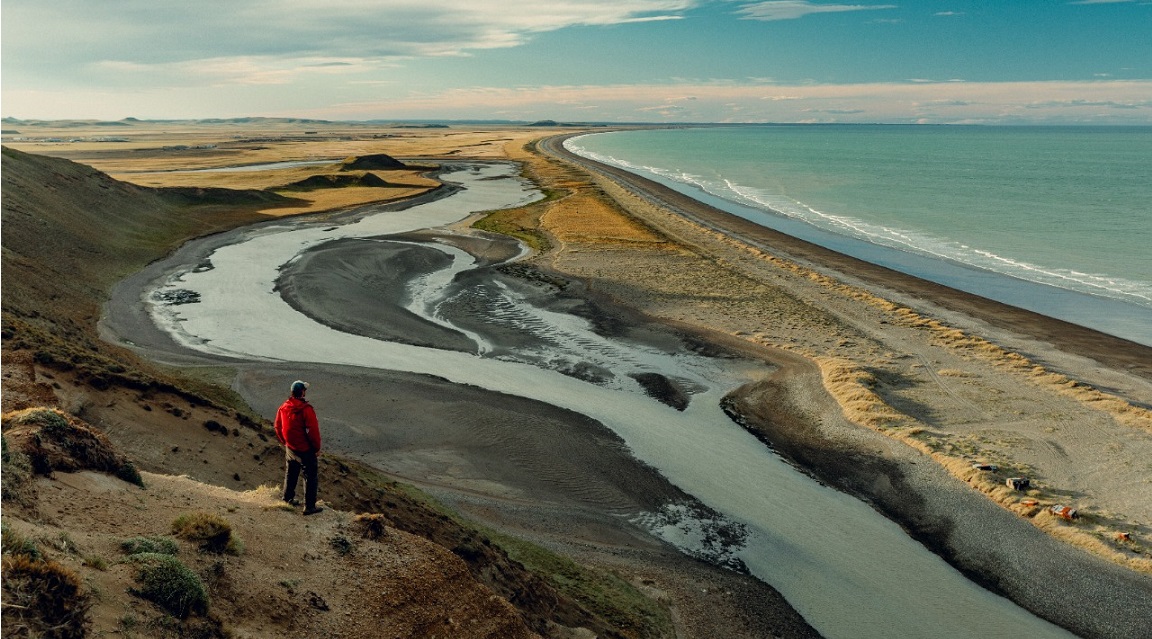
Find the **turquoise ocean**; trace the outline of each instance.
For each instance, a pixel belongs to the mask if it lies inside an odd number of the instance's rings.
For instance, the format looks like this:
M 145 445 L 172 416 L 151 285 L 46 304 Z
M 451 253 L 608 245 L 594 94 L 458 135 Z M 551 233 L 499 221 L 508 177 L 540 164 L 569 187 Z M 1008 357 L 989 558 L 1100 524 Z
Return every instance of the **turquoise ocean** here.
M 1152 346 L 1152 127 L 1014 127 L 858 125 L 746 125 L 622 131 L 585 135 L 570 139 L 565 146 L 578 154 L 630 170 L 754 222 L 868 261 L 963 290 Z

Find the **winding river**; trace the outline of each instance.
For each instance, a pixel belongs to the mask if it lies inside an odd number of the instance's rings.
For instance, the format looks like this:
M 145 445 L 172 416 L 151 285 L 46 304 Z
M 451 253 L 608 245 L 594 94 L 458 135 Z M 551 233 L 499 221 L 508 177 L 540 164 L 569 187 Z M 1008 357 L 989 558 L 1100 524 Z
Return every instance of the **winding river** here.
M 820 484 L 792 468 L 727 417 L 718 405 L 724 394 L 748 379 L 739 369 L 699 356 L 665 356 L 597 336 L 577 317 L 530 308 L 509 293 L 505 303 L 511 315 L 552 335 L 558 351 L 580 351 L 607 367 L 629 366 L 689 381 L 694 393 L 686 410 L 680 412 L 651 398 L 621 374 L 619 383 L 596 384 L 512 358 L 484 357 L 483 337 L 470 333 L 477 343 L 477 353 L 431 349 L 372 339 L 333 330 L 293 310 L 274 288 L 280 269 L 307 249 L 341 238 L 368 238 L 452 224 L 477 211 L 519 206 L 541 196 L 515 176 L 515 166 L 500 163 L 467 166 L 441 178 L 464 186 L 457 194 L 404 210 L 368 214 L 354 223 L 333 226 L 288 222 L 251 228 L 239 242 L 220 247 L 210 257 L 210 264 L 184 270 L 156 283 L 148 295 L 179 290 L 197 293 L 198 303 L 150 306 L 154 322 L 186 347 L 207 353 L 259 360 L 327 363 L 416 372 L 545 402 L 593 417 L 620 435 L 638 458 L 658 469 L 667 479 L 723 515 L 746 538 L 734 554 L 757 577 L 777 588 L 818 631 L 829 638 L 907 637 L 1067 637 L 1072 635 L 974 584 L 864 503 Z M 453 266 L 413 284 L 411 309 L 436 321 L 437 294 L 457 272 L 471 267 L 468 254 L 444 246 Z M 645 521 L 653 531 L 690 552 L 699 541 L 696 527 L 671 513 L 650 513 Z

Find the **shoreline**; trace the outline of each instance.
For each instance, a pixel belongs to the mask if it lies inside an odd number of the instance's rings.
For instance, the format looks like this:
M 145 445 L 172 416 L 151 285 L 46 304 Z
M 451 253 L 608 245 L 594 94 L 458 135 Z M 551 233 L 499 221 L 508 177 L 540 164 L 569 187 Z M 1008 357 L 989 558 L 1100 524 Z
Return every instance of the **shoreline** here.
M 772 252 L 810 268 L 826 271 L 898 294 L 932 302 L 945 309 L 973 317 L 1001 329 L 1017 332 L 1050 344 L 1059 349 L 1096 360 L 1109 367 L 1122 368 L 1152 381 L 1152 347 L 1086 327 L 962 291 L 859 259 L 757 224 L 702 202 L 638 174 L 575 154 L 563 146 L 564 141 L 585 133 L 571 133 L 543 139 L 539 144 L 547 153 L 603 174 L 641 197 L 660 203 L 701 226 L 731 235 L 740 240 L 756 246 L 771 247 Z
M 854 234 L 803 221 L 805 206 L 798 212 L 790 208 L 789 197 L 779 204 L 753 203 L 761 196 L 743 194 L 744 185 L 729 193 L 722 180 L 716 184 L 690 173 L 711 174 L 689 155 L 682 159 L 695 169 L 683 178 L 657 167 L 677 166 L 673 159 L 651 157 L 639 165 L 629 164 L 629 155 L 617 146 L 625 140 L 663 140 L 662 144 L 673 144 L 680 136 L 655 131 L 650 139 L 645 133 L 634 138 L 625 130 L 617 143 L 612 135 L 598 142 L 599 134 L 565 138 L 564 146 L 579 156 L 626 170 L 732 215 L 858 259 L 939 284 L 1152 347 L 1152 306 L 1148 306 L 1148 287 L 1133 279 L 1105 277 L 1098 272 L 1114 272 L 1103 265 L 1073 267 L 1079 263 L 1074 246 L 1064 258 L 1054 257 L 1036 264 L 1003 256 L 1016 255 L 1010 247 L 999 241 L 1000 258 L 976 249 L 979 239 L 969 236 L 965 242 L 951 242 L 924 232 L 913 218 L 902 224 L 910 235 L 852 216 L 850 199 L 831 207 L 848 217 L 841 221 L 850 229 L 864 233 L 876 232 L 881 241 L 873 242 Z M 595 153 L 603 145 L 624 154 L 622 160 Z M 971 157 L 959 157 L 957 167 L 965 171 L 973 170 Z M 821 146 L 840 136 L 822 134 L 811 140 Z M 1022 236 L 1015 243 L 1024 249 L 1031 240 Z M 925 168 L 936 179 L 943 177 L 936 168 Z M 685 141 L 710 139 L 687 134 Z M 946 190 L 957 181 L 950 180 L 938 187 Z M 959 201 L 957 211 L 968 211 L 968 205 Z M 714 149 L 720 163 L 726 151 Z M 1054 215 L 1067 214 L 1067 210 L 1056 207 Z M 1046 230 L 1039 229 L 1028 236 L 1036 238 Z M 717 140 L 729 140 L 728 134 L 720 133 Z M 1133 272 L 1141 272 L 1137 262 L 1132 262 Z M 744 180 L 757 185 L 756 179 L 748 175 Z M 985 256 L 995 263 L 980 265 Z M 925 188 L 915 179 L 917 193 Z M 930 218 L 941 211 L 924 211 Z M 789 144 L 799 141 L 784 134 Z M 770 183 L 779 179 L 764 175 Z M 1097 249 L 1085 248 L 1087 256 Z M 853 173 L 852 181 L 863 177 Z M 729 142 L 741 145 L 734 137 Z M 850 140 L 853 134 L 843 133 Z
M 743 220 L 642 177 L 574 155 L 561 146 L 563 135 L 542 140 L 538 146 L 544 153 L 590 172 L 594 182 L 636 220 L 743 273 L 777 277 L 770 271 L 793 270 L 788 261 L 821 275 L 778 276 L 782 288 L 834 313 L 842 321 L 840 347 L 805 338 L 803 332 L 748 328 L 748 321 L 714 308 L 687 312 L 658 298 L 638 295 L 634 278 L 604 277 L 602 293 L 626 300 L 660 322 L 712 327 L 721 339 L 763 349 L 768 360 L 809 369 L 807 376 L 779 373 L 766 383 L 747 387 L 730 396 L 732 412 L 757 437 L 812 475 L 871 504 L 978 583 L 1006 595 L 1037 614 L 1088 636 L 1120 636 L 1076 609 L 1090 603 L 1127 615 L 1132 630 L 1152 624 L 1152 581 L 1147 574 L 1110 564 L 1057 538 L 1050 525 L 1042 528 L 966 484 L 979 484 L 984 480 L 930 458 L 920 442 L 882 427 L 866 429 L 843 418 L 848 405 L 831 411 L 803 403 L 815 393 L 838 392 L 820 372 L 831 353 L 853 351 L 865 361 L 893 359 L 892 354 L 851 348 L 854 340 L 877 338 L 880 344 L 926 347 L 899 334 L 898 322 L 882 318 L 869 323 L 855 316 L 876 300 L 845 289 L 858 288 L 934 315 L 975 334 L 989 337 L 1080 382 L 1100 385 L 1137 406 L 1149 406 L 1152 348 L 965 293 L 852 258 Z M 917 409 L 921 426 L 906 431 L 928 430 L 934 437 L 949 420 L 940 418 L 939 409 L 963 407 L 976 419 L 1002 429 L 1009 422 L 979 408 L 980 403 L 946 377 L 934 373 L 921 383 L 945 391 L 902 406 Z M 592 243 L 573 243 L 556 268 L 602 274 L 626 268 L 620 264 L 591 264 L 612 257 L 606 252 L 584 257 Z M 1127 588 L 1140 593 L 1125 610 L 1104 603 L 1108 592 Z M 1148 441 L 1146 422 L 1142 429 L 1116 428 L 1116 435 Z M 960 423 L 941 439 L 970 437 L 971 427 Z M 1052 391 L 1039 382 L 1023 380 L 1035 392 L 1040 402 Z M 1152 530 L 1137 512 L 1136 534 L 1147 536 Z M 885 377 L 900 379 L 893 372 L 867 383 L 883 390 Z M 1149 501 L 1129 486 L 1128 491 L 1145 510 Z M 900 390 L 891 390 L 882 401 L 904 400 Z M 940 370 L 966 384 L 968 373 Z M 1061 593 L 1048 593 L 1054 580 L 1064 584 Z M 937 360 L 919 353 L 915 358 L 930 366 Z M 1042 460 L 1067 467 L 1070 460 Z M 1023 429 L 1013 435 L 1035 436 Z M 1030 471 L 1045 474 L 1051 466 Z M 1066 474 L 1052 482 L 1074 479 Z
M 975 509 L 976 508 L 984 508 L 984 505 L 976 505 Z M 992 505 L 991 502 L 987 502 L 988 507 L 993 507 L 993 503 Z M 821 433 L 820 436 L 823 436 L 823 433 Z M 827 455 L 827 452 L 825 452 L 825 455 Z M 984 497 L 980 497 L 981 500 Z M 814 257 L 813 260 L 814 262 Z

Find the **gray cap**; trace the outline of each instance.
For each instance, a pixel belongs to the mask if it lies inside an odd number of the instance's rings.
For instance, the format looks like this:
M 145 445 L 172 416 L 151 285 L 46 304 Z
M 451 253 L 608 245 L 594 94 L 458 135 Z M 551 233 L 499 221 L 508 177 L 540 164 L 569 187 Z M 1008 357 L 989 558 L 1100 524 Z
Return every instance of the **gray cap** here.
M 308 388 L 309 384 L 306 382 L 299 380 L 297 380 L 291 383 L 290 391 L 295 394 Z

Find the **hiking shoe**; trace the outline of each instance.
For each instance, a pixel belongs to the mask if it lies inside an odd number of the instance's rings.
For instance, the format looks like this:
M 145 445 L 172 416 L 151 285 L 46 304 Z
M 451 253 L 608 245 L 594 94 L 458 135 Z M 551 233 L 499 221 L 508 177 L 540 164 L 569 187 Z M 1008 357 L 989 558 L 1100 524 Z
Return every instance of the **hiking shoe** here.
M 321 507 L 317 507 L 313 506 L 315 507 L 306 508 L 303 513 L 305 516 L 315 514 L 322 512 L 325 509 Z
M 299 507 L 300 503 L 298 499 L 292 498 L 294 499 L 287 499 L 283 500 L 285 503 L 289 505 L 295 507 Z

